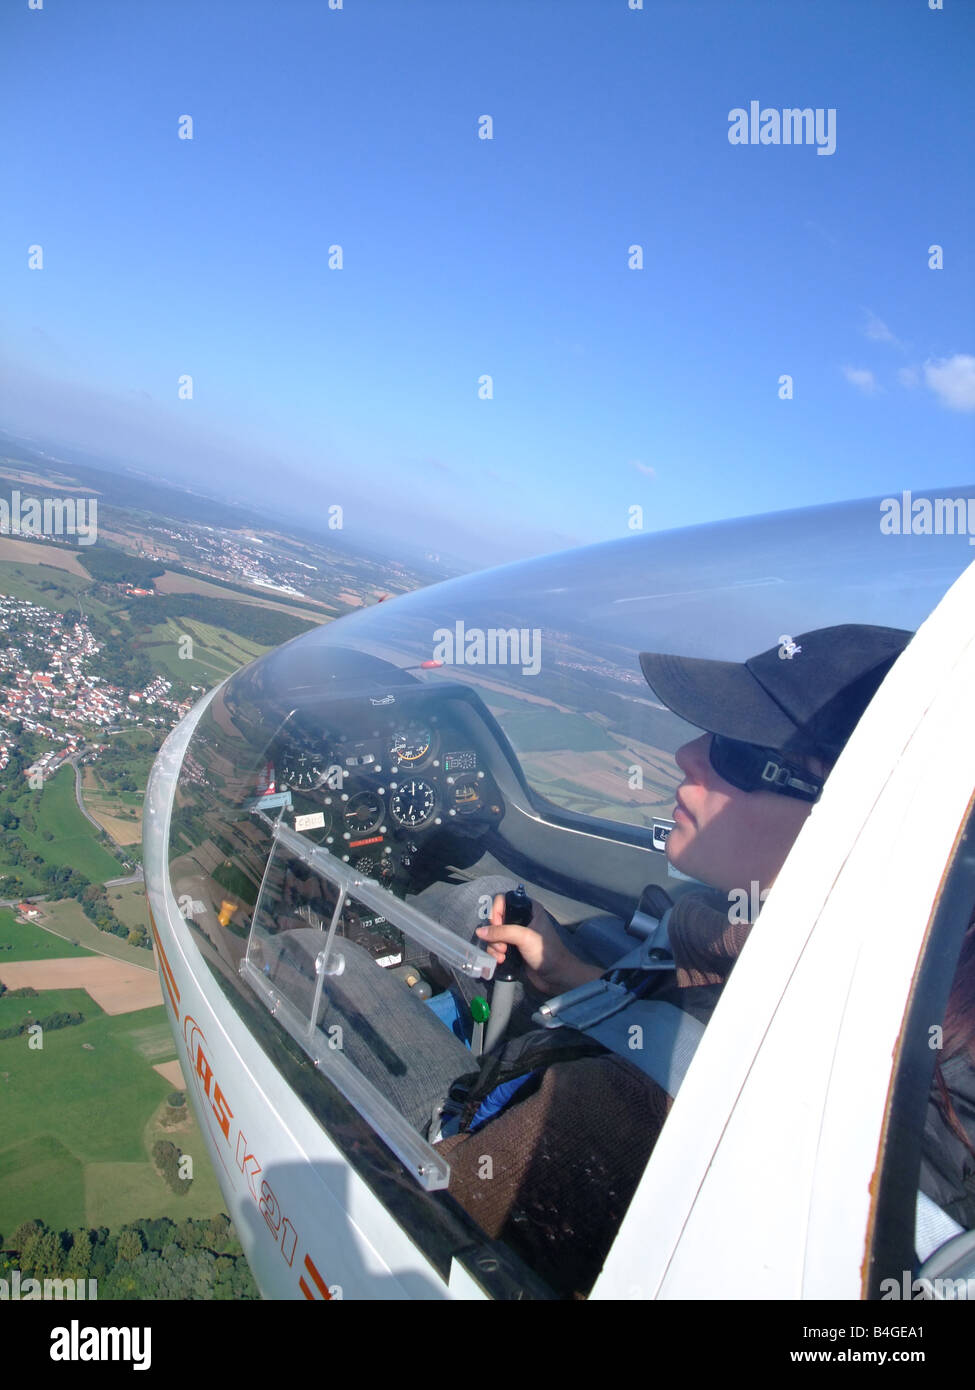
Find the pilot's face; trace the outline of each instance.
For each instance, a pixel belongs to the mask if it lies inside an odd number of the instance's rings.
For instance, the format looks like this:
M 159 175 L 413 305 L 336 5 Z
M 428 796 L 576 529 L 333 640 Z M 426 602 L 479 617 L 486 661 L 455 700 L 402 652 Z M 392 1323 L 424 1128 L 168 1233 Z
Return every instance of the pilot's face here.
M 685 777 L 676 792 L 675 824 L 667 840 L 666 853 L 674 868 L 727 893 L 740 888 L 748 892 L 753 879 L 759 882 L 761 891 L 771 886 L 812 807 L 808 802 L 766 790 L 746 792 L 723 780 L 711 765 L 708 754 L 711 735 L 706 733 L 682 746 L 674 756 Z

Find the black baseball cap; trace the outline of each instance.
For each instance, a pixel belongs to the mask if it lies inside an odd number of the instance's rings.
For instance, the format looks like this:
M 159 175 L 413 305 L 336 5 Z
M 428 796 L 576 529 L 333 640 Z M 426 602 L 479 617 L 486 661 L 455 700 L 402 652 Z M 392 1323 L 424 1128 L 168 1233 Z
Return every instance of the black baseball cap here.
M 786 753 L 818 756 L 830 762 L 835 761 L 880 684 L 913 635 L 911 631 L 868 625 L 846 624 L 805 632 L 742 663 L 727 662 L 655 653 L 640 653 L 640 665 L 649 684 L 664 703 L 687 722 L 706 731 Z

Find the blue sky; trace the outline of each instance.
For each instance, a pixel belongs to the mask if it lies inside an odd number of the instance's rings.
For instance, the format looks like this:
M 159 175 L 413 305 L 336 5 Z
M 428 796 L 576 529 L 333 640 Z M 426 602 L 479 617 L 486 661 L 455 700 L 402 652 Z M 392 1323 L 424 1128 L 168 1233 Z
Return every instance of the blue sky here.
M 0 426 L 119 459 L 154 475 L 312 521 L 343 504 L 347 541 L 403 538 L 478 565 L 626 534 L 634 505 L 648 531 L 793 506 L 971 481 L 975 454 L 975 183 L 970 81 L 975 45 L 975 10 L 957 0 L 931 12 L 927 0 L 648 0 L 636 11 L 624 0 L 345 0 L 337 11 L 324 0 L 45 0 L 41 11 L 7 0 L 1 15 L 6 208 L 0 231 L 4 378 Z M 755 99 L 765 108 L 835 108 L 836 147 L 729 144 L 729 112 Z M 193 375 L 193 401 L 176 398 L 180 374 Z M 929 245 L 944 246 L 944 269 L 928 269 Z M 43 270 L 27 269 L 29 246 L 43 246 Z M 627 268 L 630 245 L 643 246 L 644 269 Z M 493 377 L 493 400 L 477 399 L 481 375 Z M 780 375 L 792 375 L 794 399 L 779 399 Z M 329 246 L 342 246 L 343 269 L 328 269 Z M 182 115 L 193 116 L 193 140 L 177 138 Z M 493 117 L 493 140 L 477 138 L 482 115 Z

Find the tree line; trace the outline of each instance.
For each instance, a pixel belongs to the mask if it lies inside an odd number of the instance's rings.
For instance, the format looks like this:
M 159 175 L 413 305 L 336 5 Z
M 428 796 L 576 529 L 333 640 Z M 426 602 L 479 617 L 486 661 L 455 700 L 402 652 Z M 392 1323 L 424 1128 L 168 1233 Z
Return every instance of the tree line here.
M 313 622 L 253 604 L 245 604 L 192 593 L 132 599 L 128 609 L 133 626 L 147 629 L 171 617 L 177 623 L 182 619 L 194 619 L 227 630 L 261 645 L 275 647 L 316 626 Z
M 79 1025 L 85 1021 L 85 1016 L 79 1011 L 57 1011 L 47 1016 L 35 1018 L 27 1017 L 21 1023 L 0 1027 L 0 1040 L 5 1040 L 22 1035 L 35 1025 L 39 1025 L 45 1031 Z
M 180 1164 L 183 1154 L 171 1141 L 157 1140 L 152 1149 L 153 1162 L 172 1192 L 176 1195 L 183 1196 L 187 1194 L 194 1179 L 180 1175 Z
M 128 583 L 138 587 L 151 587 L 152 580 L 165 572 L 165 566 L 159 562 L 142 559 L 103 545 L 87 547 L 77 555 L 83 566 L 94 579 L 106 583 Z
M 129 1299 L 166 1300 L 256 1300 L 260 1297 L 230 1219 L 222 1213 L 210 1219 L 185 1218 L 177 1223 L 169 1218 L 141 1219 L 125 1225 L 116 1234 L 106 1227 L 55 1232 L 38 1220 L 22 1222 L 6 1242 L 0 1235 L 0 1277 L 9 1281 L 12 1270 L 20 1269 L 21 1279 L 97 1279 L 98 1301 Z
M 65 865 L 61 866 L 50 864 L 32 852 L 16 834 L 8 834 L 4 839 L 4 858 L 8 864 L 24 870 L 44 887 L 53 899 L 74 898 L 90 921 L 100 930 L 112 934 L 134 946 L 148 948 L 151 943 L 143 926 L 130 928 L 121 921 L 109 904 L 107 891 L 103 885 L 93 883 L 82 873 Z M 28 891 L 25 881 L 15 873 L 3 880 L 5 895 L 12 897 L 20 896 Z

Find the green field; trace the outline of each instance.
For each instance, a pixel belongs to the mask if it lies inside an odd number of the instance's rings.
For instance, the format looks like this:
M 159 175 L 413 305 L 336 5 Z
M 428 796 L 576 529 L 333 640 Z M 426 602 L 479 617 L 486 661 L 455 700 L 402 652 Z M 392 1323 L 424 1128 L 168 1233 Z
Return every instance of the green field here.
M 22 599 L 52 610 L 61 612 L 78 607 L 78 594 L 85 594 L 91 582 L 67 571 L 43 564 L 30 564 L 12 561 L 0 561 L 0 592 L 10 597 Z
M 144 646 L 145 652 L 156 671 L 171 678 L 197 684 L 210 685 L 235 671 L 270 649 L 255 642 L 196 619 L 168 619 L 152 628 Z M 180 658 L 180 640 L 188 634 L 193 640 L 193 658 Z
M 0 1027 L 63 1010 L 84 1013 L 84 1024 L 45 1032 L 42 1050 L 31 1049 L 26 1036 L 0 1041 L 0 1231 L 9 1235 L 23 1219 L 39 1218 L 55 1229 L 105 1225 L 113 1229 L 141 1217 L 208 1217 L 226 1207 L 194 1117 L 171 1129 L 159 1125 L 172 1084 L 153 1070 L 154 1064 L 174 1059 L 177 1051 L 163 1006 L 110 1017 L 82 990 L 45 990 L 26 998 L 0 997 Z M 0 911 L 0 946 L 13 945 L 11 952 L 0 949 L 0 962 L 90 955 L 33 925 L 18 925 L 9 911 Z M 194 1160 L 193 1184 L 185 1196 L 174 1195 L 152 1168 L 151 1149 L 157 1138 L 168 1138 Z M 75 913 L 96 940 L 142 965 L 152 962 L 150 953 L 136 950 L 99 931 L 83 917 L 77 903 L 70 901 L 57 906 Z M 133 906 L 144 890 L 137 884 L 113 891 L 129 895 Z
M 48 886 L 24 867 L 11 865 L 3 860 L 3 845 L 0 839 L 0 894 L 7 899 L 27 897 L 48 893 Z M 23 886 L 22 892 L 14 894 L 6 887 L 6 879 L 15 875 Z
M 151 733 L 145 729 L 127 728 L 109 736 L 110 745 L 113 752 L 122 751 L 125 755 L 125 771 L 136 781 L 139 791 L 118 791 L 112 782 L 102 780 L 100 758 L 88 765 L 94 771 L 105 794 L 131 807 L 141 808 L 146 784 L 161 740 L 154 741 Z
M 155 1122 L 173 1086 L 152 1069 L 154 1063 L 174 1058 L 176 1051 L 163 1006 L 122 1015 L 106 1016 L 84 991 L 42 991 L 37 998 L 10 1001 L 18 1022 L 28 1007 L 41 1017 L 69 1000 L 86 1015 L 85 1024 L 45 1033 L 42 1050 L 29 1049 L 26 1037 L 0 1041 L 0 1103 L 4 1121 L 0 1137 L 0 1232 L 9 1233 L 24 1219 L 42 1219 L 55 1229 L 104 1224 L 114 1228 L 136 1217 L 211 1215 L 225 1206 L 195 1120 L 176 1130 L 161 1130 Z M 194 1159 L 194 1184 L 184 1198 L 173 1194 L 154 1171 L 149 1155 L 156 1137 L 168 1137 Z
M 107 1016 L 83 990 L 85 1024 L 45 1033 L 43 1050 L 31 1050 L 21 1038 L 0 1042 L 0 1074 L 5 1073 L 3 1141 L 18 1143 L 51 1132 L 83 1161 L 138 1160 L 144 1158 L 140 1130 L 171 1088 L 146 1062 L 131 1034 L 157 1023 L 166 1026 L 163 1006 L 121 1015 Z M 45 995 L 62 995 L 65 991 L 42 991 L 36 999 L 16 1002 L 32 1004 L 36 1012 L 46 1010 Z M 175 1057 L 175 1047 L 170 1037 L 169 1056 Z
M 188 1102 L 186 1121 L 177 1128 L 163 1128 L 157 1118 L 168 1108 L 163 1105 L 156 1108 L 143 1134 L 144 1151 L 149 1156 L 156 1139 L 168 1139 L 193 1160 L 193 1185 L 184 1197 L 173 1194 L 157 1176 L 149 1162 L 133 1163 L 112 1162 L 91 1164 L 85 1169 L 85 1199 L 88 1218 L 92 1226 L 105 1225 L 117 1230 L 119 1225 L 146 1217 L 153 1218 L 168 1216 L 177 1221 L 185 1217 L 209 1217 L 227 1208 L 192 1108 Z
M 539 707 L 532 702 L 502 693 L 495 689 L 486 687 L 480 692 L 485 703 L 491 710 L 504 712 L 510 710 L 524 711 L 528 709 L 544 708 L 557 715 L 558 711 L 546 706 Z
M 85 766 L 83 771 L 82 794 L 85 807 L 103 826 L 118 847 L 115 852 L 131 861 L 134 855 L 138 859 L 142 836 L 142 812 L 145 790 L 145 781 L 149 774 L 150 757 L 133 751 L 125 768 L 126 774 L 142 784 L 140 790 L 132 791 L 119 790 L 92 765 Z
M 94 829 L 78 809 L 75 799 L 75 776 L 73 767 L 64 767 L 46 784 L 39 797 L 35 814 L 37 829 L 31 833 L 21 826 L 17 833 L 31 851 L 55 866 L 66 865 L 77 870 L 95 883 L 124 875 L 122 865 L 96 840 Z M 53 841 L 44 840 L 41 833 L 46 829 L 54 835 Z
M 130 929 L 138 927 L 148 928 L 148 910 L 145 886 L 141 882 L 107 888 L 109 904 L 116 915 Z M 139 952 L 140 959 L 145 963 L 145 952 Z
M 133 809 L 142 809 L 145 794 L 143 785 L 143 791 L 129 792 L 125 791 L 108 793 L 106 790 L 105 795 L 110 795 L 124 806 Z M 141 770 L 143 774 L 141 778 L 144 785 L 148 771 L 151 766 L 151 759 L 145 759 L 145 767 Z M 133 768 L 133 776 L 140 770 Z
M 98 759 L 86 766 L 85 771 L 94 771 L 98 786 L 92 791 L 83 785 L 83 796 L 87 807 L 89 793 L 118 803 L 124 807 L 141 810 L 144 799 L 145 789 L 155 756 L 155 752 L 132 746 L 124 733 L 110 736 L 112 749 L 121 747 L 126 757 L 125 770 L 142 790 L 130 791 L 117 790 L 112 782 L 102 777 Z
M 36 996 L 12 998 L 9 991 L 0 998 L 0 1028 L 14 1025 L 35 1018 L 43 1018 L 57 1011 L 80 1012 L 88 1018 L 96 1008 L 87 992 L 82 989 L 40 990 Z
M 79 903 L 71 898 L 43 906 L 46 921 L 58 935 L 49 935 L 47 939 L 55 943 L 53 957 L 78 954 L 68 943 L 74 939 L 94 952 L 150 969 L 154 967 L 154 960 L 151 950 L 131 946 L 123 939 L 109 932 L 103 932 L 85 915 Z M 109 904 L 126 926 L 147 925 L 144 885 L 136 884 L 108 889 Z M 136 914 L 127 908 L 126 916 L 118 909 L 121 905 L 112 900 L 116 891 L 125 894 L 132 888 L 136 890 L 142 905 L 142 922 L 128 920 Z
M 18 924 L 12 911 L 0 908 L 0 964 L 29 960 L 43 960 L 87 956 L 93 953 L 80 947 L 76 947 L 32 924 Z M 89 924 L 99 937 L 103 936 L 93 924 Z M 143 957 L 141 963 L 146 963 Z
M 24 599 L 54 611 L 62 612 L 77 608 L 82 604 L 86 615 L 111 621 L 113 612 L 109 605 L 91 595 L 92 582 L 58 568 L 44 564 L 29 564 L 19 561 L 0 561 L 0 593 L 11 597 Z
M 71 1229 L 87 1223 L 77 1215 L 85 1212 L 84 1167 L 74 1154 L 50 1134 L 42 1134 L 0 1149 L 0 1231 L 9 1236 L 23 1220 L 41 1219 L 54 1229 Z M 0 1070 L 0 1094 L 6 1094 L 8 1082 Z M 26 1045 L 22 1039 L 0 1044 L 0 1048 Z M 7 1066 L 0 1056 L 0 1068 Z
M 616 750 L 617 746 L 598 725 L 583 715 L 567 713 L 545 708 L 509 713 L 504 720 L 504 730 L 518 753 L 542 752 L 568 750 L 575 751 Z

